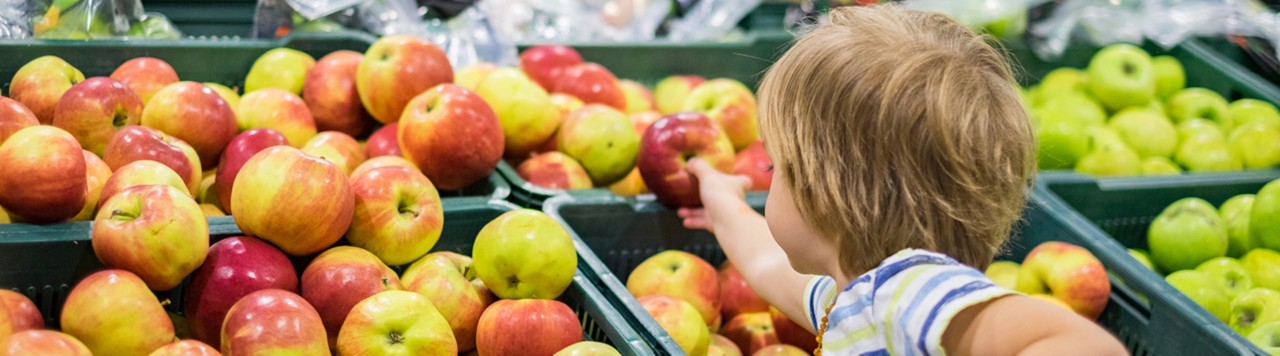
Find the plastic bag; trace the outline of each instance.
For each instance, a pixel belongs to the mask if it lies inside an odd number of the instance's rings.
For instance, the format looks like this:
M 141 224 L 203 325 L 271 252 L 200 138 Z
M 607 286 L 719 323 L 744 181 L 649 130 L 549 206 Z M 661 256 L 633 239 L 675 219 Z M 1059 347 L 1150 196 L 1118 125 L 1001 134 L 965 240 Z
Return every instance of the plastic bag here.
M 674 41 L 703 41 L 717 38 L 722 36 L 734 29 L 735 25 L 760 4 L 761 0 L 702 0 L 695 5 L 680 19 L 673 22 L 669 28 L 669 37 Z
M 37 13 L 33 2 L 22 0 L 0 0 L 0 39 L 6 39 L 27 38 L 31 37 L 32 27 L 32 21 L 29 20 L 35 17 Z
M 19 28 L 6 25 L 0 38 L 21 38 L 32 37 L 44 39 L 90 39 L 113 38 L 154 38 L 175 39 L 181 37 L 181 32 L 162 15 L 155 13 L 145 13 L 140 0 L 48 0 L 43 1 L 26 1 L 23 9 L 14 11 L 8 6 L 4 9 L 0 9 L 0 23 L 7 23 L 20 13 L 25 14 L 29 27 L 29 31 L 7 31 Z
M 910 0 L 902 2 L 904 7 L 917 10 L 936 12 L 945 14 L 972 29 L 979 30 L 989 33 L 998 38 L 1008 38 L 1020 36 L 1026 31 L 1028 9 L 1048 2 L 1051 0 Z
M 361 3 L 361 0 L 286 0 L 289 6 L 305 19 L 310 20 L 314 20 L 354 6 Z

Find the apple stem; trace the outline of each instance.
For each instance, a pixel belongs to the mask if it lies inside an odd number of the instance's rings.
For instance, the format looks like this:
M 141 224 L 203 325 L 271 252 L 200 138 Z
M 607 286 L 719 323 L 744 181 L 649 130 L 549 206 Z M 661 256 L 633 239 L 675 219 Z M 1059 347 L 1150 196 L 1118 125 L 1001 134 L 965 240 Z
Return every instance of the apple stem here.
M 122 210 L 113 210 L 110 218 L 113 220 L 121 220 L 125 221 L 137 219 L 137 216 L 133 214 L 126 212 Z
M 395 345 L 403 343 L 404 339 L 403 335 L 399 332 L 392 331 L 388 336 L 389 342 L 391 345 Z

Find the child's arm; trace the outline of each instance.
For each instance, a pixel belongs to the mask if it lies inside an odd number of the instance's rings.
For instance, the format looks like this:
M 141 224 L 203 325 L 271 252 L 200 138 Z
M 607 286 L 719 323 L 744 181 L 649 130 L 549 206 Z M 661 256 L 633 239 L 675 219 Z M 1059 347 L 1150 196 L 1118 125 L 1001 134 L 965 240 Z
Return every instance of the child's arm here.
M 943 335 L 942 346 L 948 353 L 983 355 L 1056 355 L 1066 353 L 1085 355 L 1127 355 L 1125 348 L 1111 335 L 1093 323 L 1063 308 L 1025 296 L 1015 295 L 996 299 L 969 307 L 956 314 Z
M 698 177 L 703 209 L 691 209 L 683 208 L 678 211 L 687 228 L 700 228 L 713 232 L 725 253 L 752 288 L 764 299 L 798 324 L 813 331 L 805 316 L 804 289 L 812 277 L 795 271 L 790 265 L 784 252 L 774 240 L 763 216 L 755 212 L 744 200 L 745 190 L 751 183 L 746 177 L 728 175 L 717 171 L 704 161 L 695 158 L 688 162 L 688 171 Z

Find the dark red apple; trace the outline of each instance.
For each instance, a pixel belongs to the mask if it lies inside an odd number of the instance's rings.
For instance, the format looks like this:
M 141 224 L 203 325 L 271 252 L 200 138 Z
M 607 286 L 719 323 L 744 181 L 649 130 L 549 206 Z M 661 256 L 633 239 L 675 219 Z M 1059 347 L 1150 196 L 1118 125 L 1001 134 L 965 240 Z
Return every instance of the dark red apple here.
M 706 116 L 700 113 L 682 112 L 663 117 L 651 125 L 642 136 L 638 157 L 637 166 L 646 185 L 664 205 L 675 207 L 694 207 L 702 205 L 696 178 L 685 169 L 688 159 L 695 157 L 702 159 L 721 172 L 731 172 L 734 162 L 734 151 L 725 134 Z
M 396 156 L 403 157 L 397 136 L 399 123 L 395 122 L 384 126 L 373 133 L 368 139 L 365 144 L 366 153 L 368 158 L 372 158 L 380 156 Z
M 588 104 L 594 103 L 607 105 L 619 110 L 626 110 L 626 100 L 625 93 L 616 77 L 604 67 L 594 63 L 583 63 L 565 69 L 557 79 L 553 92 L 571 95 Z
M 774 328 L 777 334 L 778 339 L 783 343 L 797 346 L 806 350 L 812 350 L 818 347 L 816 335 L 795 322 L 775 308 L 770 307 L 769 311 L 772 317 Z
M 281 133 L 269 128 L 257 128 L 243 132 L 234 137 L 222 153 L 216 172 L 215 187 L 222 210 L 227 212 L 231 212 L 231 194 L 235 179 L 245 162 L 259 152 L 267 148 L 275 146 L 289 145 L 287 138 Z
M 738 271 L 730 262 L 726 261 L 719 269 L 718 274 L 720 289 L 719 297 L 721 304 L 721 311 L 723 320 L 731 320 L 736 316 L 743 313 L 760 312 L 768 312 L 769 304 L 757 295 Z
M 356 70 L 363 57 L 361 53 L 345 50 L 341 50 L 330 53 L 318 60 L 313 68 L 307 73 L 301 95 L 313 116 L 317 131 L 339 131 L 354 137 L 360 137 L 374 120 L 363 106 L 356 87 Z
M 552 91 L 558 79 L 566 68 L 583 63 L 582 57 L 572 48 L 560 45 L 540 45 L 525 50 L 520 57 L 520 67 L 531 79 L 548 91 Z
M 298 277 L 289 259 L 280 250 L 257 238 L 245 236 L 237 236 L 224 239 L 210 246 L 205 262 L 192 276 L 186 290 L 184 311 L 193 337 L 210 345 L 221 345 L 220 330 L 228 310 L 241 298 L 253 292 L 266 289 L 280 289 L 293 292 L 298 291 Z
M 186 142 L 149 127 L 136 126 L 126 126 L 117 131 L 107 143 L 103 156 L 103 161 L 114 171 L 133 161 L 142 160 L 150 160 L 158 162 L 167 166 L 180 176 L 187 185 L 189 192 L 198 192 L 203 175 L 200 160 L 197 154 Z

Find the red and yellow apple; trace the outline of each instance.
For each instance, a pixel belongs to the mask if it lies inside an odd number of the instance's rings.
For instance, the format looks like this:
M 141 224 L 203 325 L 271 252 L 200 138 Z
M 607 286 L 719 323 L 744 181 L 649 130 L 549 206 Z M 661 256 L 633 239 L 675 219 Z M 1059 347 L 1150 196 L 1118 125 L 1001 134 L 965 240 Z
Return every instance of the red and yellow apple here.
M 96 209 L 101 199 L 102 194 L 107 182 L 113 174 L 109 166 L 98 156 L 91 152 L 83 150 L 82 151 L 86 164 L 86 179 L 85 202 L 84 206 L 80 212 L 71 221 L 89 221 L 93 219 L 96 213 Z M 185 188 L 179 177 L 179 186 Z
M 781 343 L 773 326 L 771 315 L 767 312 L 750 312 L 737 315 L 728 322 L 720 332 L 724 335 L 734 341 L 740 350 L 751 355 L 768 346 Z
M 394 156 L 403 157 L 397 138 L 399 123 L 397 122 L 383 126 L 370 135 L 365 144 L 366 153 L 368 158 L 384 156 Z
M 35 304 L 24 295 L 14 291 L 6 289 L 0 289 L 0 341 L 13 334 L 28 330 L 37 330 L 44 327 L 44 320 Z
M 6 97 L 0 96 L 0 145 L 10 136 L 14 133 L 24 128 L 40 125 L 39 121 L 33 113 L 22 104 L 16 101 Z
M 356 169 L 349 175 L 352 177 L 360 176 L 365 172 L 378 168 L 391 166 L 392 167 L 404 167 L 421 172 L 413 163 L 402 157 L 398 156 L 380 156 L 378 157 L 373 157 L 356 167 Z
M 551 91 L 562 76 L 564 71 L 568 68 L 583 63 L 581 56 L 572 48 L 560 45 L 538 45 L 525 50 L 520 56 L 520 67 L 528 76 L 546 90 Z
M 152 128 L 140 126 L 126 126 L 118 131 L 108 143 L 102 159 L 113 171 L 118 171 L 122 167 L 132 162 L 140 160 L 150 160 L 163 164 L 175 172 L 183 180 L 188 192 L 195 192 L 199 190 L 203 175 L 201 162 L 195 150 L 185 142 Z
M 325 131 L 314 136 L 303 145 L 302 151 L 312 156 L 322 158 L 334 163 L 345 173 L 350 173 L 367 158 L 363 147 L 352 137 L 344 133 L 336 131 Z
M 610 185 L 609 190 L 613 193 L 622 196 L 633 196 L 648 193 L 648 188 L 646 187 L 638 168 L 633 168 L 629 174 L 621 180 Z
M 415 98 L 406 107 L 398 129 L 398 141 L 405 158 L 412 162 L 441 190 L 453 190 L 460 189 L 489 175 L 501 159 L 505 143 L 502 127 L 495 113 L 480 96 L 453 84 L 444 84 L 430 89 Z
M 699 76 L 689 75 L 676 75 L 665 78 L 656 85 L 653 92 L 655 105 L 658 111 L 662 114 L 667 115 L 682 111 L 684 102 L 694 88 L 703 83 L 705 79 Z
M 275 48 L 266 52 L 255 60 L 245 78 L 245 94 L 268 88 L 279 88 L 294 94 L 299 94 L 303 88 L 307 74 L 316 64 L 315 59 L 306 53 L 290 48 Z
M 250 293 L 267 289 L 277 289 L 292 292 L 298 291 L 298 277 L 288 257 L 278 249 L 259 239 L 246 236 L 234 236 L 219 241 L 210 246 L 204 264 L 194 272 L 184 294 L 184 314 L 189 324 L 192 337 L 211 345 L 222 345 L 220 331 L 224 320 L 230 308 L 239 300 Z
M 1017 291 L 1029 294 L 1049 294 L 1069 304 L 1075 312 L 1091 320 L 1096 320 L 1106 305 L 1110 294 L 1111 287 L 1105 268 L 1089 251 L 1081 247 L 1063 242 L 1051 241 L 1039 245 L 1026 255 L 1017 279 Z
M 145 185 L 128 188 L 109 198 L 103 205 L 92 226 L 92 245 L 97 257 L 107 268 L 120 268 L 136 273 L 152 290 L 165 291 L 174 288 L 188 275 L 204 262 L 209 246 L 209 229 L 207 221 L 198 204 L 185 192 L 171 186 L 161 185 Z
M 308 107 L 318 131 L 338 131 L 354 137 L 362 136 L 373 120 L 371 116 L 365 111 L 356 87 L 356 70 L 363 57 L 361 53 L 345 50 L 339 50 L 322 57 L 307 74 L 302 88 L 301 95 Z
M 317 133 L 316 124 L 306 102 L 294 94 L 278 88 L 268 88 L 245 94 L 241 99 L 237 114 L 238 126 L 241 131 L 257 128 L 270 128 L 284 135 L 288 140 L 290 145 L 296 148 L 300 148 Z
M 547 92 L 515 68 L 500 68 L 487 75 L 477 88 L 476 93 L 488 103 L 497 116 L 504 132 L 505 155 L 509 157 L 525 157 L 555 134 L 561 120 L 557 108 L 553 105 Z
M 481 81 L 489 74 L 500 67 L 490 63 L 482 62 L 476 64 L 470 65 L 456 71 L 454 75 L 456 84 L 469 90 L 476 91 Z
M 550 355 L 583 340 L 581 325 L 577 316 L 566 304 L 555 300 L 533 299 L 522 299 L 518 300 L 501 300 L 494 303 L 485 310 L 478 323 L 476 346 L 479 355 Z
M 622 356 L 614 347 L 604 343 L 593 341 L 582 341 L 569 346 L 555 353 L 553 356 Z
M 616 77 L 607 69 L 600 65 L 593 63 L 582 63 L 564 69 L 555 81 L 553 92 L 566 94 L 574 96 L 588 104 L 599 104 L 606 105 L 618 110 L 625 110 L 627 106 L 625 94 Z
M 579 99 L 570 95 L 559 93 L 552 93 L 549 97 L 553 105 L 557 110 L 559 119 L 557 119 L 561 124 L 573 112 L 585 106 L 585 104 Z M 548 152 L 557 151 L 559 131 L 558 126 L 556 133 L 549 137 L 539 148 L 534 151 L 538 152 Z
M 737 153 L 733 171 L 734 174 L 748 177 L 751 181 L 751 186 L 748 190 L 757 191 L 768 191 L 771 184 L 773 175 L 772 168 L 772 164 L 760 140 L 747 146 Z
M 127 61 L 119 66 L 111 73 L 110 78 L 121 82 L 139 97 L 144 106 L 154 95 L 165 86 L 178 82 L 179 78 L 175 70 L 165 60 L 149 57 L 138 57 Z
M 503 299 L 553 299 L 559 297 L 571 284 L 577 268 L 577 256 L 573 241 L 565 227 L 543 212 L 529 209 L 521 209 L 506 212 L 485 225 L 477 235 L 473 247 L 473 255 L 476 274 L 494 294 Z
M 221 84 L 210 82 L 203 82 L 203 84 L 210 88 L 227 102 L 228 106 L 232 108 L 234 112 L 239 106 L 240 96 L 236 89 L 231 88 Z
M 688 355 L 701 355 L 706 354 L 710 345 L 710 334 L 707 324 L 694 307 L 685 301 L 661 294 L 641 296 L 637 299 L 641 306 L 657 321 L 658 325 L 664 329 L 675 343 Z
M 346 174 L 331 162 L 310 156 L 297 149 L 287 146 L 273 146 L 257 153 L 246 162 L 236 176 L 231 198 L 231 214 L 244 234 L 258 237 L 274 244 L 288 254 L 296 256 L 309 255 L 320 251 L 336 243 L 350 226 L 354 208 L 354 198 Z
M 217 350 L 206 344 L 195 340 L 181 340 L 167 345 L 153 352 L 148 356 L 220 356 L 221 354 Z
M 77 69 L 59 57 L 47 55 L 35 59 L 23 65 L 14 75 L 9 84 L 9 96 L 30 110 L 37 118 L 41 124 L 51 124 L 61 96 L 75 84 L 85 80 L 85 76 Z
M 580 164 L 572 158 L 559 152 L 546 152 L 534 156 L 521 163 L 516 170 L 520 177 L 537 186 L 549 189 L 589 189 L 593 186 L 590 177 Z
M 385 124 L 400 121 L 410 101 L 429 89 L 441 84 L 453 82 L 453 71 L 450 63 L 443 50 L 424 38 L 401 35 L 390 35 L 378 39 L 366 52 L 364 58 L 357 67 L 356 82 L 358 93 L 364 106 L 377 121 Z
M 13 356 L 31 355 L 50 356 L 92 356 L 91 351 L 82 342 L 71 336 L 60 332 L 49 330 L 29 330 L 17 333 L 7 338 L 0 338 L 0 355 Z
M 383 167 L 365 171 L 360 175 L 352 177 L 351 185 L 355 200 L 354 214 L 350 228 L 345 235 L 351 245 L 368 250 L 389 266 L 397 266 L 412 262 L 423 256 L 435 246 L 443 229 L 444 211 L 439 194 L 430 180 L 415 169 L 404 167 Z
M 711 334 L 711 343 L 708 349 L 708 356 L 743 356 L 742 352 L 734 342 L 725 336 L 718 334 Z
M 720 292 L 718 274 L 715 268 L 701 258 L 687 252 L 676 250 L 667 250 L 652 256 L 637 265 L 627 279 L 627 290 L 637 297 L 660 294 L 670 296 L 687 302 L 697 310 L 700 317 L 710 325 L 720 313 Z
M 67 131 L 79 141 L 83 148 L 99 155 L 103 153 L 106 145 L 120 127 L 131 125 L 137 125 L 140 121 L 143 105 L 141 99 L 122 83 L 106 77 L 93 77 L 74 85 L 64 93 L 54 113 L 52 125 Z
M 683 105 L 682 110 L 704 113 L 722 128 L 735 149 L 741 149 L 754 142 L 759 140 L 756 99 L 748 87 L 737 81 L 725 78 L 717 78 L 700 84 L 690 92 Z
M 159 301 L 140 277 L 128 271 L 111 269 L 94 273 L 81 280 L 69 294 L 63 306 L 60 320 L 62 331 L 84 343 L 95 355 L 130 355 L 147 354 L 175 340 L 174 326 Z
M 458 351 L 465 351 L 474 349 L 478 324 L 483 311 L 496 299 L 476 275 L 473 263 L 471 258 L 454 252 L 442 251 L 428 254 L 412 264 L 404 271 L 401 281 L 406 290 L 413 291 L 426 297 L 449 323 L 457 343 Z
M 716 124 L 703 114 L 685 112 L 670 115 L 660 119 L 648 128 L 642 137 L 637 165 L 648 188 L 655 193 L 659 201 L 668 206 L 679 207 L 692 207 L 701 206 L 701 199 L 696 178 L 685 169 L 688 158 L 694 157 L 702 159 L 721 172 L 731 172 L 734 164 L 734 152 L 731 144 Z
M 355 305 L 366 298 L 387 290 L 402 290 L 398 275 L 369 252 L 353 246 L 337 246 L 325 251 L 316 257 L 302 273 L 300 281 L 301 294 L 318 312 L 328 334 L 331 346 L 338 346 L 335 342 L 345 319 Z
M 769 304 L 757 295 L 741 274 L 728 260 L 718 269 L 719 293 L 718 301 L 720 301 L 723 320 L 732 320 L 736 316 L 744 313 L 765 312 L 769 311 Z
M 0 204 L 13 220 L 40 224 L 63 221 L 75 216 L 84 208 L 87 183 L 86 165 L 80 144 L 69 133 L 51 126 L 32 126 L 16 132 L 0 146 L 0 192 Z
M 110 175 L 103 184 L 102 189 L 99 193 L 99 199 L 94 206 L 101 207 L 111 198 L 129 188 L 137 186 L 152 185 L 163 185 L 173 187 L 185 195 L 190 195 L 182 179 L 167 166 L 151 160 L 140 160 L 128 163 Z
M 329 355 L 330 351 L 324 326 L 316 310 L 303 298 L 293 293 L 278 289 L 264 289 L 249 294 L 237 301 L 228 311 L 221 329 L 222 344 L 220 348 L 226 355 L 261 355 L 284 354 L 311 355 Z
M 592 104 L 575 111 L 563 122 L 558 135 L 558 149 L 581 164 L 596 185 L 604 186 L 622 179 L 635 167 L 636 158 L 640 143 L 640 137 L 634 129 L 629 117 L 625 114 L 608 106 Z
M 792 345 L 784 344 L 779 344 L 766 347 L 756 352 L 751 356 L 808 356 L 812 354 L 810 352 Z
M 453 356 L 458 354 L 459 348 L 448 322 L 426 297 L 413 292 L 396 290 L 391 290 L 378 293 L 357 303 L 345 317 L 338 335 L 336 349 L 340 355 L 430 355 Z
M 144 126 L 151 127 L 182 140 L 193 147 L 200 158 L 201 165 L 205 167 L 215 166 L 222 151 L 229 142 L 238 132 L 236 122 L 236 113 L 221 96 L 205 85 L 194 82 L 178 82 L 165 87 L 156 93 L 146 105 L 140 122 Z
M 257 153 L 270 147 L 277 146 L 288 146 L 288 140 L 284 135 L 270 128 L 257 128 L 240 133 L 231 141 L 223 152 L 216 170 L 216 177 L 214 183 L 218 201 L 224 211 L 231 211 L 231 194 L 235 179 L 245 163 Z
M 656 109 L 654 103 L 652 93 L 646 87 L 639 83 L 631 80 L 621 80 L 619 83 L 623 90 L 626 102 L 625 112 L 629 114 L 634 114 L 648 111 L 652 111 Z

